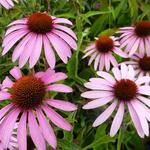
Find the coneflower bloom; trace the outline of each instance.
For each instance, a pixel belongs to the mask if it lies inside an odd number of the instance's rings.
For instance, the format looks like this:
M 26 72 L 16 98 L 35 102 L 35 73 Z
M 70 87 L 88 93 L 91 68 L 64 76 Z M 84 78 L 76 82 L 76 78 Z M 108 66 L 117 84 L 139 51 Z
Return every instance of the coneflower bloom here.
M 91 64 L 94 60 L 94 69 L 97 70 L 103 70 L 105 66 L 106 71 L 109 71 L 112 63 L 113 66 L 117 66 L 118 64 L 113 54 L 116 54 L 122 57 L 126 58 L 127 56 L 119 47 L 120 45 L 116 38 L 112 36 L 100 36 L 99 39 L 96 40 L 96 42 L 91 44 L 91 45 L 86 48 L 84 52 L 87 53 L 82 57 L 84 58 L 88 56 L 91 56 L 89 60 L 88 65 L 92 65 Z
M 32 68 L 36 63 L 39 59 L 43 48 L 44 51 L 43 55 L 44 54 L 48 64 L 49 64 L 52 70 L 55 66 L 56 59 L 54 51 L 54 49 L 65 64 L 69 60 L 67 59 L 71 57 L 71 49 L 77 49 L 76 38 L 77 40 L 75 33 L 68 27 L 64 26 L 64 24 L 71 25 L 72 25 L 72 21 L 71 23 L 68 19 L 62 18 L 58 18 L 51 16 L 50 16 L 46 13 L 35 13 L 26 18 L 21 19 L 15 21 L 10 24 L 9 25 L 4 38 L 2 46 L 3 46 L 3 50 L 2 55 L 5 55 L 14 45 L 15 47 L 12 57 L 12 61 L 15 62 L 18 58 L 19 60 L 19 66 L 20 68 L 24 66 L 27 62 L 29 59 L 29 67 Z M 18 44 L 15 46 L 16 42 Z
M 125 50 L 125 52 L 129 53 L 129 56 L 131 56 L 137 51 L 141 52 L 139 53 L 144 53 L 146 50 L 147 55 L 150 56 L 150 50 L 149 52 L 150 46 L 150 21 L 140 21 L 136 23 L 133 26 L 120 28 L 119 34 L 120 33 L 122 33 L 121 37 L 120 35 L 121 41 L 120 39 L 121 47 L 122 48 L 126 49 Z
M 85 83 L 85 87 L 92 90 L 84 92 L 81 96 L 85 98 L 93 99 L 92 101 L 83 106 L 83 109 L 90 109 L 97 108 L 106 104 L 110 103 L 110 107 L 109 105 L 104 112 L 100 114 L 94 122 L 92 127 L 96 127 L 98 126 L 107 120 L 115 110 L 117 108 L 117 112 L 113 120 L 110 131 L 110 136 L 114 136 L 116 134 L 120 127 L 122 123 L 125 111 L 125 105 L 129 106 L 128 107 L 129 112 L 134 125 L 140 137 L 148 136 L 149 134 L 149 129 L 148 122 L 150 119 L 150 109 L 146 106 L 150 106 L 150 99 L 147 97 L 150 96 L 150 86 L 146 86 L 144 82 L 150 81 L 150 78 L 145 76 L 138 78 L 135 77 L 134 71 L 132 66 L 127 66 L 123 63 L 120 70 L 118 67 L 114 67 L 112 70 L 113 75 L 103 71 L 98 71 L 97 74 L 101 77 L 97 78 L 91 78 L 89 82 Z
M 144 76 L 150 76 L 150 56 L 148 56 L 145 54 L 135 52 L 133 56 L 131 56 L 129 61 L 125 61 L 124 63 L 130 65 L 132 65 L 135 71 L 135 75 L 136 74 L 141 77 Z
M 73 111 L 77 109 L 75 105 L 69 102 L 61 100 L 51 98 L 51 93 L 48 91 L 53 91 L 57 92 L 68 93 L 72 92 L 72 88 L 66 85 L 59 83 L 54 83 L 64 79 L 67 77 L 64 73 L 58 72 L 57 73 L 53 70 L 49 69 L 45 72 L 39 72 L 35 74 L 22 75 L 21 71 L 18 67 L 14 67 L 10 72 L 10 73 L 15 79 L 13 82 L 10 78 L 6 77 L 4 86 L 8 89 L 0 93 L 1 97 L 0 98 L 1 101 L 7 99 L 9 102 L 9 104 L 0 110 L 0 121 L 3 117 L 2 125 L 0 129 L 0 139 L 4 148 L 7 148 L 16 122 L 18 123 L 17 136 L 19 150 L 27 150 L 27 140 L 28 130 L 31 137 L 37 149 L 42 150 L 46 150 L 46 141 L 55 149 L 57 145 L 56 137 L 52 128 L 49 123 L 48 119 L 55 125 L 65 130 L 70 131 L 72 130 L 72 126 L 62 117 L 56 112 L 53 108 L 59 109 L 65 111 Z
M 14 2 L 13 1 L 17 2 L 17 0 L 0 0 L 0 5 L 1 5 L 7 9 L 12 9 L 10 8 L 14 7 Z

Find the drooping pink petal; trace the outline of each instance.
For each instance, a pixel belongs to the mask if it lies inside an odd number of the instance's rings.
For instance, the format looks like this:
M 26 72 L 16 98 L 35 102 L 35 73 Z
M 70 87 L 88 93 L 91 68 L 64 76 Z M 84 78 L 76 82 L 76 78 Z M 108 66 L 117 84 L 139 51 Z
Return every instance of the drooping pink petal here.
M 105 65 L 105 54 L 103 55 L 101 55 L 99 65 L 99 70 L 103 70 Z
M 111 100 L 112 102 L 113 96 L 108 96 L 110 97 L 106 97 L 98 99 L 93 100 L 89 102 L 83 106 L 83 109 L 91 109 L 99 107 L 104 105 L 110 102 Z
M 46 103 L 55 108 L 65 111 L 75 111 L 77 109 L 76 105 L 73 104 L 69 102 L 60 100 L 52 99 L 50 99 L 46 101 Z
M 89 65 L 91 65 L 92 61 L 93 62 L 97 55 L 97 52 L 94 52 L 90 58 L 88 64 Z
M 143 110 L 141 109 L 139 104 L 135 102 L 137 101 L 135 100 L 136 101 L 131 101 L 132 106 L 136 112 L 140 121 L 143 131 L 145 134 L 146 135 L 148 136 L 149 134 L 149 130 L 148 123 L 146 119 L 145 112 L 141 111 Z
M 110 132 L 110 136 L 112 137 L 116 134 L 120 127 L 123 120 L 124 112 L 124 108 L 125 110 L 124 106 L 124 102 L 120 102 L 118 110 L 114 119 L 111 126 Z
M 21 117 L 19 123 L 17 133 L 17 141 L 18 139 L 17 143 L 18 141 L 19 150 L 26 150 L 27 148 L 27 130 L 26 126 L 27 118 L 27 112 L 24 112 Z
M 66 85 L 62 84 L 54 84 L 49 86 L 48 85 L 47 90 L 51 91 L 60 92 L 68 93 L 72 92 L 72 88 Z
M 93 127 L 97 127 L 98 126 L 104 122 L 108 119 L 115 109 L 117 105 L 117 101 L 114 101 L 106 110 L 97 117 L 93 124 Z
M 37 123 L 35 116 L 32 111 L 29 111 L 28 116 L 28 124 L 31 137 L 34 143 L 38 150 L 46 150 L 46 146 L 45 141 L 42 134 L 38 124 Z
M 144 134 L 140 121 L 138 116 L 136 112 L 130 103 L 126 103 L 128 104 L 128 108 L 131 118 L 136 129 L 138 133 L 141 138 L 144 138 Z
M 25 24 L 23 25 L 27 24 L 28 19 L 24 18 L 22 19 L 16 20 L 9 24 L 8 27 L 11 26 L 21 24 Z
M 124 58 L 127 58 L 128 57 L 126 53 L 125 53 L 120 49 L 116 47 L 115 47 L 113 51 L 120 56 Z
M 12 61 L 15 62 L 19 57 L 24 50 L 25 47 L 28 42 L 30 42 L 31 37 L 32 33 L 30 33 L 26 35 L 19 43 L 16 47 L 13 53 L 12 57 Z
M 76 50 L 77 49 L 77 45 L 76 42 L 72 37 L 65 33 L 58 30 L 54 30 L 56 29 L 52 30 L 53 33 L 57 35 L 65 41 L 71 48 Z
M 61 30 L 62 31 L 63 31 L 70 35 L 76 40 L 77 40 L 77 38 L 75 34 L 70 28 L 57 24 L 55 24 L 54 27 Z
M 38 60 L 40 56 L 42 49 L 42 35 L 38 35 L 36 41 L 36 43 L 34 49 L 31 54 L 29 60 L 29 64 L 30 68 L 34 67 L 34 66 Z
M 44 48 L 45 55 L 47 62 L 52 69 L 54 69 L 56 61 L 55 55 L 49 41 L 47 37 L 45 36 L 43 36 Z
M 98 54 L 95 59 L 94 65 L 94 69 L 97 70 L 100 59 L 100 56 L 102 55 Z
M 14 68 L 10 70 L 10 74 L 17 80 L 22 77 L 22 74 L 19 68 L 18 67 L 14 67 Z
M 110 69 L 110 61 L 108 56 L 106 54 L 105 56 L 105 65 L 106 71 L 109 71 Z
M 54 124 L 60 128 L 65 129 L 63 130 L 71 131 L 72 129 L 72 127 L 69 122 L 68 122 L 62 117 L 52 109 L 51 108 L 47 106 L 43 106 L 43 110 L 44 110 L 46 114 Z
M 18 109 L 14 109 L 13 111 L 9 112 L 9 113 L 5 119 L 3 120 L 2 125 L 0 131 L 0 136 L 2 140 L 2 143 L 4 147 L 4 149 L 7 149 L 9 142 L 11 136 L 15 125 L 15 123 L 20 112 L 20 110 Z
M 48 37 L 52 45 L 56 51 L 57 53 L 64 63 L 67 63 L 68 59 L 68 57 L 72 56 L 71 55 L 71 51 L 70 48 L 62 39 L 55 35 L 54 36 L 51 32 L 51 34 L 47 34 Z
M 106 97 L 114 95 L 113 94 L 113 92 L 107 91 L 87 91 L 81 94 L 81 96 L 85 98 L 92 98 L 93 99 Z
M 33 33 L 31 36 L 30 40 L 26 45 L 24 48 L 24 50 L 21 54 L 19 60 L 19 67 L 21 68 L 25 65 L 29 58 L 35 47 L 37 38 L 37 35 Z
M 44 115 L 42 111 L 39 109 L 36 110 L 38 120 L 42 131 L 44 137 L 51 146 L 55 149 L 56 149 L 57 145 L 57 140 L 53 130 L 51 126 L 47 121 L 47 120 Z

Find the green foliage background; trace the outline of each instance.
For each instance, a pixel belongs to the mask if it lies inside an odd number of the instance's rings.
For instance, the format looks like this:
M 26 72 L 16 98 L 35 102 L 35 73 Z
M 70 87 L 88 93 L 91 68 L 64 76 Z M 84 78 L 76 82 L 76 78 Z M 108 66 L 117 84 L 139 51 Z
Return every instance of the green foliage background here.
M 19 2 L 12 10 L 6 10 L 0 6 L 0 45 L 1 45 L 4 34 L 8 24 L 12 21 L 21 18 L 25 17 L 33 13 L 38 11 L 42 12 L 47 11 L 51 15 L 59 17 L 64 17 L 70 19 L 73 23 L 73 29 L 76 33 L 78 38 L 78 50 L 73 52 L 72 57 L 67 65 L 64 65 L 58 58 L 57 63 L 56 70 L 59 71 L 66 72 L 68 75 L 68 79 L 64 82 L 69 85 L 73 88 L 74 92 L 71 94 L 61 94 L 53 93 L 52 96 L 56 98 L 64 99 L 72 102 L 78 105 L 78 111 L 73 113 L 69 113 L 59 112 L 66 117 L 72 124 L 74 129 L 71 133 L 63 131 L 57 128 L 54 128 L 58 138 L 58 150 L 141 150 L 150 149 L 150 138 L 140 139 L 135 130 L 132 124 L 131 120 L 127 111 L 121 128 L 117 135 L 113 139 L 109 135 L 109 131 L 110 127 L 113 117 L 97 128 L 92 128 L 92 124 L 94 120 L 105 108 L 100 108 L 93 110 L 81 110 L 82 106 L 89 100 L 84 99 L 80 97 L 80 93 L 86 90 L 82 84 L 91 77 L 97 76 L 92 66 L 88 67 L 87 64 L 88 59 L 82 60 L 83 51 L 88 44 L 100 35 L 112 35 L 119 27 L 126 26 L 130 25 L 138 20 L 144 20 L 142 19 L 150 20 L 150 0 L 23 0 Z M 6 75 L 9 75 L 9 71 L 13 66 L 18 65 L 11 62 L 12 51 L 5 56 L 0 58 L 0 80 L 2 81 Z M 45 70 L 44 62 L 44 58 L 41 58 L 34 70 Z M 24 72 L 27 72 L 28 68 L 27 64 L 23 69 Z M 7 102 L 1 102 L 0 107 L 6 105 Z M 119 62 L 122 61 L 121 58 L 117 58 Z M 0 46 L 0 52 L 3 48 Z M 49 146 L 47 149 L 51 149 Z

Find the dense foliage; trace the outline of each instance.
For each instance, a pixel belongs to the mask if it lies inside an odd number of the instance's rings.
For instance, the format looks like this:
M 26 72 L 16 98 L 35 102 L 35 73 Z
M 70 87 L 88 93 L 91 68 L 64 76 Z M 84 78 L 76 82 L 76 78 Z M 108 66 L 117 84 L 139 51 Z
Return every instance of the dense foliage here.
M 111 35 L 115 33 L 119 27 L 126 26 L 130 25 L 138 20 L 144 20 L 142 19 L 150 20 L 150 0 L 21 0 L 13 9 L 8 11 L 1 7 L 0 8 L 0 45 L 2 44 L 2 40 L 6 29 L 8 24 L 14 20 L 20 18 L 26 17 L 34 12 L 47 12 L 51 15 L 59 17 L 64 17 L 69 19 L 74 23 L 73 29 L 76 33 L 78 38 L 78 50 L 73 52 L 72 57 L 67 65 L 63 64 L 58 57 L 56 68 L 57 71 L 67 72 L 69 78 L 66 80 L 66 84 L 70 85 L 74 91 L 72 94 L 61 94 L 53 93 L 52 97 L 59 98 L 63 98 L 72 102 L 78 105 L 78 111 L 73 113 L 62 113 L 73 125 L 74 129 L 71 133 L 60 130 L 62 129 L 55 128 L 57 134 L 58 140 L 58 149 L 67 150 L 91 150 L 89 149 L 98 150 L 139 150 L 150 149 L 149 144 L 149 138 L 141 139 L 137 134 L 132 124 L 132 122 L 129 116 L 126 111 L 126 117 L 120 130 L 118 134 L 112 139 L 109 135 L 109 131 L 111 123 L 111 118 L 105 123 L 97 128 L 92 128 L 92 124 L 95 118 L 102 112 L 104 108 L 100 108 L 93 110 L 82 110 L 82 106 L 88 101 L 85 99 L 81 98 L 80 93 L 86 90 L 83 85 L 90 77 L 96 76 L 96 73 L 91 65 L 89 68 L 87 64 L 89 58 L 82 60 L 83 51 L 88 44 L 100 35 Z M 11 54 L 10 52 L 5 56 L 0 58 L 0 80 L 2 81 L 6 75 L 8 75 L 10 69 L 18 63 L 12 63 L 11 58 Z M 45 69 L 44 62 L 44 58 L 39 61 L 37 67 L 36 65 L 35 70 L 39 71 Z M 25 74 L 28 70 L 28 66 L 26 65 L 23 69 Z M 118 62 L 121 62 L 123 58 L 117 57 Z M 7 104 L 1 101 L 0 107 Z M 0 51 L 3 49 L 0 47 Z

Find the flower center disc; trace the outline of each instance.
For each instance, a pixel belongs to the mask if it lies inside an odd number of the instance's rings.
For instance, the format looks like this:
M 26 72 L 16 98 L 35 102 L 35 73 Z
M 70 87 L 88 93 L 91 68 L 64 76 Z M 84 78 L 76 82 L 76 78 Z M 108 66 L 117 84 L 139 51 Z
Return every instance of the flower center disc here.
M 150 57 L 145 57 L 147 56 L 144 57 L 139 60 L 139 64 L 140 68 L 144 71 L 150 71 Z
M 135 32 L 137 36 L 142 37 L 146 37 L 150 35 L 150 21 L 141 21 L 135 24 Z
M 123 100 L 124 101 L 128 101 L 133 99 L 133 97 L 134 99 L 137 93 L 137 88 L 136 84 L 132 81 L 128 79 L 123 79 L 119 81 L 118 81 L 114 87 L 114 94 L 117 99 L 121 101 Z
M 106 53 L 113 50 L 114 44 L 112 39 L 108 36 L 101 36 L 96 42 L 96 48 L 99 52 L 104 53 Z
M 23 109 L 27 109 L 34 108 L 41 104 L 44 99 L 46 92 L 46 87 L 42 81 L 34 76 L 24 76 L 15 82 L 12 88 L 11 95 L 11 99 L 12 103 L 13 103 L 18 106 L 22 108 Z
M 36 13 L 32 14 L 32 15 L 28 17 L 28 22 L 27 22 L 29 30 L 33 31 L 31 32 L 40 33 L 45 33 L 49 32 L 52 28 L 52 24 L 53 24 L 51 16 L 50 16 L 45 13 Z

